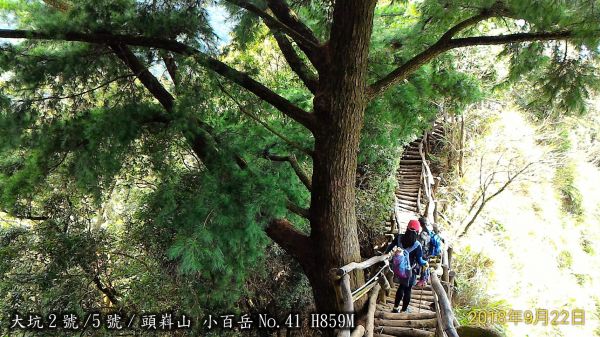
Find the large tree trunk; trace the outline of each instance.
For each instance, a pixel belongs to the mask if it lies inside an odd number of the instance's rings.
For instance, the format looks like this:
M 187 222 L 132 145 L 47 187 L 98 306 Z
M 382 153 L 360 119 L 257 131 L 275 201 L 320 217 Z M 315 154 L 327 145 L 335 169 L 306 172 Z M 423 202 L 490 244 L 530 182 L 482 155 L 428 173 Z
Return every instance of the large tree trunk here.
M 366 105 L 368 100 L 366 91 L 367 63 L 369 46 L 376 0 L 356 1 L 358 2 L 336 1 L 329 44 L 323 46 L 321 63 L 318 67 L 320 78 L 314 101 L 314 111 L 317 121 L 314 132 L 315 140 L 310 216 L 311 236 L 307 237 L 296 231 L 286 221 L 276 221 L 266 230 L 270 237 L 278 243 L 300 262 L 312 286 L 316 306 L 318 313 L 333 313 L 341 311 L 330 272 L 334 268 L 338 268 L 351 262 L 361 261 L 355 209 L 355 184 L 358 152 Z M 351 288 L 355 289 L 364 283 L 363 271 L 356 271 L 351 277 Z M 362 311 L 365 299 L 355 303 L 355 311 Z
M 320 122 L 315 135 L 315 150 L 313 172 L 313 185 L 310 216 L 311 220 L 311 236 L 316 255 L 314 264 L 306 271 L 312 285 L 317 307 L 320 312 L 332 312 L 337 309 L 334 288 L 330 278 L 330 270 L 361 259 L 355 210 L 355 187 L 357 156 L 367 100 L 366 95 L 366 77 L 368 50 L 371 33 L 375 0 L 349 3 L 340 0 L 336 4 L 334 18 L 326 62 L 332 66 L 321 72 L 320 87 L 314 99 L 315 113 Z M 356 272 L 352 277 L 352 289 L 363 283 L 363 272 Z M 355 303 L 355 310 L 361 310 L 363 303 Z

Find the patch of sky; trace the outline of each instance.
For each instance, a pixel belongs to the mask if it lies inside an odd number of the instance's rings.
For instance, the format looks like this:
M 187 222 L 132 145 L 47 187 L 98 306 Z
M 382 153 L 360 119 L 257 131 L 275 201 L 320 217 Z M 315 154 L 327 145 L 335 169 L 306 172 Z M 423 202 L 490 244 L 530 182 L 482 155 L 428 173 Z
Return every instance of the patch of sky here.
M 231 40 L 230 33 L 233 27 L 233 21 L 230 16 L 226 9 L 222 6 L 217 4 L 211 6 L 207 8 L 209 22 L 215 34 L 218 38 L 218 45 L 220 46 L 228 44 Z
M 16 21 L 15 17 L 13 13 L 10 13 L 6 14 L 2 13 L 0 15 L 0 29 L 15 29 L 16 27 Z M 0 46 L 1 44 L 10 43 L 15 43 L 23 40 L 21 39 L 8 39 L 0 38 Z

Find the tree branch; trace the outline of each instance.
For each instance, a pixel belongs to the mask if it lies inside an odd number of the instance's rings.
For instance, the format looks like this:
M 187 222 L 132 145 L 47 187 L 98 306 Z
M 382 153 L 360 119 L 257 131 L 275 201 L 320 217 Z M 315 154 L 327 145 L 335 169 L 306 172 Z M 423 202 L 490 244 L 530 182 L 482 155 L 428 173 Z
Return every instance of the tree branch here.
M 294 49 L 291 43 L 287 38 L 287 37 L 277 31 L 273 31 L 274 38 L 277 42 L 279 47 L 287 62 L 291 69 L 295 72 L 305 85 L 313 94 L 317 91 L 318 81 L 316 77 L 298 55 Z
M 278 19 L 301 34 L 307 39 L 312 42 L 316 45 L 319 45 L 319 41 L 312 30 L 308 26 L 304 24 L 285 2 L 285 0 L 267 0 L 268 5 Z
M 178 87 L 179 85 L 178 67 L 172 54 L 170 53 L 166 53 L 166 54 L 162 56 L 162 59 L 168 72 L 175 87 Z
M 492 17 L 496 14 L 490 10 L 486 10 L 481 13 L 475 16 L 469 18 L 459 23 L 451 28 L 445 33 L 441 36 L 440 40 L 449 40 L 457 34 L 463 30 L 480 22 Z
M 450 48 L 456 48 L 480 45 L 495 45 L 513 43 L 539 41 L 560 40 L 574 38 L 575 36 L 573 32 L 564 30 L 566 31 L 544 32 L 520 33 L 492 36 L 482 36 L 459 38 L 451 40 Z
M 383 93 L 392 86 L 405 79 L 422 65 L 428 62 L 439 55 L 452 49 L 471 46 L 486 45 L 495 45 L 524 42 L 569 39 L 575 37 L 572 31 L 538 32 L 508 34 L 495 36 L 478 36 L 452 39 L 452 37 L 465 28 L 490 17 L 497 15 L 497 12 L 492 11 L 489 13 L 483 13 L 461 22 L 450 29 L 435 43 L 427 49 L 420 53 L 379 80 L 370 85 L 368 91 L 368 97 L 372 99 Z
M 177 41 L 159 38 L 127 35 L 117 35 L 102 33 L 95 33 L 89 34 L 74 32 L 67 32 L 60 34 L 56 34 L 37 31 L 0 29 L 0 38 L 17 39 L 55 40 L 62 41 L 77 41 L 97 44 L 118 45 L 126 45 L 155 48 L 161 49 L 188 56 L 194 57 L 200 65 L 215 72 L 246 89 L 273 106 L 289 117 L 293 119 L 312 131 L 316 130 L 316 118 L 311 114 L 303 110 L 271 90 L 245 73 L 237 70 L 197 49 Z
M 27 99 L 16 100 L 16 102 L 35 102 L 49 100 L 58 100 L 78 97 L 94 91 L 107 86 L 122 79 L 134 77 L 134 74 L 127 74 L 125 75 L 119 76 L 107 81 L 100 84 L 90 89 L 80 92 L 73 94 L 62 96 L 50 96 L 39 98 L 27 100 Z
M 126 45 L 109 45 L 115 53 L 131 70 L 135 72 L 140 81 L 161 104 L 167 112 L 172 113 L 175 99 L 152 73 L 142 64 L 134 53 Z M 196 125 L 197 130 L 192 130 L 191 134 L 185 134 L 195 154 L 206 164 L 206 160 L 209 152 L 215 153 L 219 152 L 218 147 L 218 143 L 211 134 L 209 126 L 205 123 L 199 120 L 193 120 L 192 123 Z M 234 158 L 237 165 L 241 168 L 247 167 L 247 164 L 241 156 L 234 154 Z M 167 124 L 170 120 L 166 117 L 163 122 Z
M 174 104 L 174 98 L 164 87 L 152 73 L 142 64 L 134 53 L 126 45 L 118 44 L 110 44 L 109 47 L 116 55 L 120 59 L 124 62 L 127 67 L 133 71 L 141 82 L 153 96 L 157 99 L 167 112 L 172 112 Z
M 311 53 L 318 49 L 318 41 L 311 39 L 310 36 L 306 36 L 287 24 L 273 17 L 254 5 L 244 0 L 226 0 L 229 2 L 247 10 L 259 16 L 267 25 L 284 33 L 290 37 L 303 48 L 305 48 Z
M 320 46 L 320 42 L 311 29 L 299 19 L 297 15 L 291 10 L 284 0 L 267 0 L 269 8 L 277 18 L 277 19 L 291 27 L 317 46 Z M 321 68 L 323 57 L 323 52 L 321 48 L 309 49 L 300 44 L 298 44 L 301 50 L 304 52 L 315 67 Z
M 247 110 L 234 96 L 229 93 L 221 83 L 217 83 L 222 92 L 227 96 L 237 105 L 241 112 L 249 117 L 278 137 L 291 146 L 297 149 L 310 156 L 313 156 L 313 151 L 309 149 L 305 148 L 300 144 L 288 138 L 280 132 L 275 129 L 259 118 L 253 113 Z
M 290 201 L 291 200 L 286 200 L 286 208 L 290 211 L 304 218 L 309 219 L 309 210 L 301 207 L 298 205 Z
M 8 210 L 4 209 L 0 210 L 4 213 L 5 213 L 14 218 L 21 220 L 43 221 L 49 220 L 50 218 L 46 216 L 39 216 L 28 214 L 15 214 Z
M 274 3 L 271 9 L 276 16 L 279 14 L 278 18 L 273 18 L 269 13 L 244 0 L 226 0 L 255 14 L 263 19 L 263 21 L 273 34 L 283 54 L 293 71 L 296 72 L 301 79 L 314 94 L 316 90 L 316 82 L 312 74 L 297 55 L 286 35 L 290 36 L 294 42 L 296 42 L 300 48 L 314 65 L 318 63 L 320 59 L 319 55 L 320 51 L 319 46 L 319 42 L 314 35 L 311 30 L 298 20 L 296 16 L 290 11 L 286 4 L 280 1 Z
M 104 286 L 101 281 L 98 274 L 97 274 L 93 276 L 92 280 L 98 290 L 104 294 L 110 301 L 113 305 L 119 305 L 120 302 L 118 298 L 118 294 L 115 289 L 109 286 Z
M 263 153 L 266 158 L 272 161 L 277 161 L 282 162 L 286 161 L 289 162 L 294 171 L 298 177 L 308 190 L 312 190 L 312 180 L 303 170 L 300 166 L 295 156 L 294 155 L 286 156 L 282 156 L 274 155 L 269 153 L 269 149 L 265 149 Z
M 465 226 L 462 232 L 458 237 L 459 238 L 463 237 L 467 233 L 468 229 L 472 226 L 476 219 L 484 208 L 486 204 L 501 193 L 513 182 L 522 174 L 528 170 L 536 162 L 530 162 L 525 165 L 512 176 L 509 174 L 507 181 L 496 191 L 488 197 L 485 196 L 485 189 L 483 192 L 480 204 L 476 212 Z
M 300 232 L 286 219 L 273 219 L 266 228 L 266 232 L 269 237 L 283 248 L 286 252 L 294 257 L 302 265 L 309 263 L 313 260 L 309 256 L 313 254 L 313 245 L 310 237 Z

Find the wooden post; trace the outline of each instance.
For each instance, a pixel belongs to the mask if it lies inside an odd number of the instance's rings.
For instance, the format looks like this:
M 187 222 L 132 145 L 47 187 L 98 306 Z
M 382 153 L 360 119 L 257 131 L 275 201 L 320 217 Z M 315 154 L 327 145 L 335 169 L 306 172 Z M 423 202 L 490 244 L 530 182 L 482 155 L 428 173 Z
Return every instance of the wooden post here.
M 341 304 L 340 308 L 342 313 L 354 313 L 354 308 L 352 298 L 350 282 L 350 278 L 349 274 L 344 274 L 341 279 L 340 284 L 341 300 Z M 337 337 L 350 337 L 350 329 L 343 329 L 338 332 Z
M 441 177 L 434 177 L 434 184 L 432 194 L 432 199 L 434 204 L 433 211 L 433 220 L 436 224 L 439 220 L 439 216 L 438 212 L 439 212 L 438 208 L 439 208 L 438 200 L 434 199 L 437 192 L 437 188 L 439 187 L 441 181 Z
M 454 281 L 456 273 L 452 270 L 450 270 L 449 273 L 448 293 L 449 300 L 452 301 L 454 289 Z
M 442 252 L 442 266 L 443 272 L 442 276 L 443 286 L 447 294 L 449 289 L 448 285 L 449 279 L 449 274 L 448 257 L 447 250 L 444 249 Z
M 442 324 L 441 311 L 439 305 L 439 301 L 434 291 L 434 302 L 435 308 L 436 322 L 436 326 L 435 337 L 445 337 Z
M 459 337 L 454 326 L 455 317 L 452 311 L 451 306 L 446 293 L 439 280 L 437 274 L 433 273 L 431 275 L 431 283 L 435 293 L 437 297 L 437 302 L 438 302 L 442 320 L 442 324 L 443 330 L 448 337 Z
M 359 325 L 351 332 L 353 333 L 349 336 L 352 337 L 363 337 L 365 333 L 365 327 L 361 326 L 363 325 Z
M 377 299 L 377 295 L 380 289 L 380 285 L 378 283 L 373 289 L 371 294 L 369 298 L 366 327 L 365 332 L 365 337 L 373 337 L 374 329 L 374 315 L 376 307 Z
M 351 291 L 350 280 L 350 274 L 345 274 L 342 278 L 340 283 L 342 299 L 342 304 L 341 311 L 345 313 L 353 313 L 354 311 Z
M 452 264 L 453 246 L 451 245 L 449 245 L 447 249 L 448 266 L 449 270 L 452 270 Z
M 379 280 L 380 288 L 379 293 L 378 302 L 384 302 L 386 298 L 390 291 L 391 287 L 386 275 L 388 273 L 384 272 L 383 275 L 380 276 Z

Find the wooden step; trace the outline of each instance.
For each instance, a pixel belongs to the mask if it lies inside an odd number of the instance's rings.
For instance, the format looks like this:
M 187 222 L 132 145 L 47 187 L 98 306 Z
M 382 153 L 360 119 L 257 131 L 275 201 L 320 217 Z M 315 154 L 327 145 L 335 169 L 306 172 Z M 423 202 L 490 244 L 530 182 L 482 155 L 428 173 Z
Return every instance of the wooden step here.
M 402 336 L 419 337 L 434 337 L 435 333 L 429 331 L 411 328 L 395 327 L 388 327 L 384 326 L 380 327 L 376 326 L 374 331 L 385 334 L 393 336 L 397 336 L 404 337 Z
M 395 193 L 398 197 L 398 195 L 403 195 L 401 196 L 412 198 L 416 200 L 418 196 L 417 193 L 409 193 L 403 190 L 399 190 L 395 191 Z M 417 191 L 418 193 L 418 190 Z
M 417 312 L 424 309 L 426 310 L 430 310 L 432 309 L 430 305 L 425 303 L 416 303 L 411 296 L 411 300 L 409 304 L 409 306 L 411 306 L 416 309 Z M 392 309 L 394 304 L 394 299 L 391 298 L 387 298 L 385 303 L 389 309 Z
M 414 198 L 415 197 L 418 195 L 418 188 L 397 188 L 395 192 L 397 197 L 400 197 L 399 194 L 409 195 Z
M 405 187 L 412 187 L 417 189 L 417 191 L 420 186 L 421 188 L 421 184 L 420 182 L 410 181 L 403 181 L 398 183 L 398 188 L 401 189 Z
M 416 320 L 393 320 L 375 319 L 373 323 L 377 326 L 393 326 L 402 327 L 419 328 L 417 329 L 424 328 L 436 328 L 436 321 L 435 317 L 430 319 Z
M 410 177 L 420 179 L 422 175 L 422 170 L 418 170 L 412 169 L 414 170 L 405 170 L 399 171 L 401 170 L 396 171 L 396 176 L 397 178 Z
M 412 192 L 408 192 L 404 189 L 398 189 L 395 191 L 396 197 L 399 200 L 406 200 L 414 202 L 416 202 L 418 198 L 419 191 L 415 189 L 415 191 L 411 193 Z
M 435 314 L 434 310 L 431 310 L 426 308 L 422 308 L 416 307 L 411 303 L 408 308 L 410 312 L 407 314 Z M 376 314 L 379 313 L 386 314 L 384 313 L 393 314 L 393 304 L 387 304 L 385 305 L 381 304 L 377 304 L 376 309 Z M 410 319 L 413 320 L 417 320 L 415 319 Z
M 421 180 L 418 180 L 413 179 L 409 180 L 402 180 L 398 182 L 398 186 L 409 185 L 415 185 L 420 186 L 421 184 Z
M 417 205 L 418 203 L 418 199 L 416 198 L 409 198 L 405 196 L 397 196 L 398 201 L 403 204 L 408 205 Z
M 407 204 L 398 202 L 396 205 L 397 206 L 404 209 L 404 212 L 410 212 L 419 213 L 415 210 L 414 210 L 417 206 L 417 204 Z
M 415 200 L 418 196 L 419 187 L 406 188 L 406 186 L 403 187 L 400 187 L 396 188 L 395 193 L 398 194 L 402 194 L 406 197 L 415 198 Z
M 417 202 L 415 201 L 410 201 L 398 200 L 398 203 L 402 205 L 412 206 L 416 206 L 417 204 Z
M 396 177 L 400 177 L 403 175 L 410 175 L 421 176 L 422 171 L 419 167 L 419 169 L 406 169 L 398 170 L 396 173 Z
M 401 159 L 398 167 L 398 171 L 405 170 L 414 170 L 418 167 L 422 166 L 422 160 L 410 159 Z M 410 162 L 409 161 L 419 162 L 417 164 L 409 163 L 411 164 L 406 164 L 406 162 Z
M 397 175 L 398 185 L 403 182 L 405 183 L 409 182 L 414 184 L 415 183 L 421 184 L 422 180 L 420 179 L 416 179 L 412 177 L 410 178 L 405 179 L 399 178 Z M 400 176 L 401 178 L 401 175 Z
M 422 319 L 435 318 L 435 312 L 401 312 L 395 313 L 387 311 L 375 311 L 375 318 L 388 319 L 409 319 L 413 320 Z
M 395 193 L 398 198 L 402 197 L 399 195 L 400 194 L 404 194 L 401 196 L 404 198 L 412 199 L 416 199 L 418 197 L 419 187 L 417 186 L 411 186 L 403 185 L 405 186 L 396 188 Z
M 397 179 L 400 180 L 416 180 L 420 182 L 421 180 L 421 174 L 419 173 L 410 173 L 406 174 L 403 174 L 397 175 Z
M 398 168 L 397 171 L 398 172 L 416 172 L 414 171 L 421 172 L 422 170 L 422 165 L 405 165 L 401 163 Z
M 421 181 L 417 181 L 401 180 L 397 182 L 397 186 L 399 187 L 406 186 L 411 186 L 415 187 L 416 185 L 417 189 L 421 186 Z
M 415 160 L 407 160 L 401 159 L 400 164 L 401 165 L 422 165 L 422 161 L 421 159 Z

